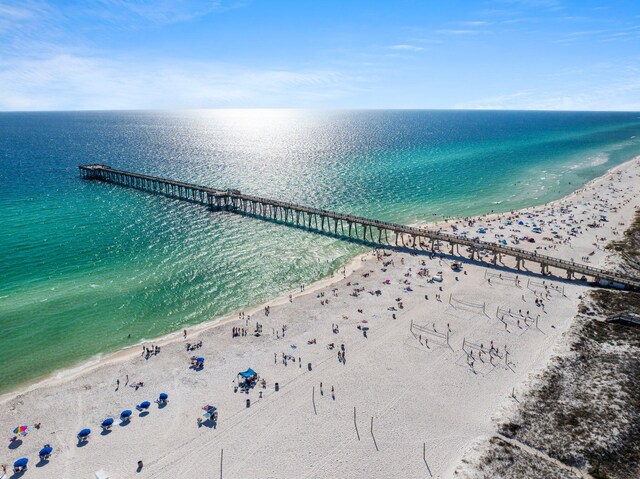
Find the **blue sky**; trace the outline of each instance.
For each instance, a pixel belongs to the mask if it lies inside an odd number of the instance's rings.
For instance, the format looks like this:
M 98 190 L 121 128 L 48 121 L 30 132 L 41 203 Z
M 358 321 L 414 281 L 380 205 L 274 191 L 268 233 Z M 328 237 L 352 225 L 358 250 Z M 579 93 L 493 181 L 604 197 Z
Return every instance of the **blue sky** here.
M 443 1 L 269 0 L 65 0 L 0 0 L 0 110 L 164 109 L 173 108 L 447 108 L 598 110 L 640 110 L 640 0 L 509 0 Z

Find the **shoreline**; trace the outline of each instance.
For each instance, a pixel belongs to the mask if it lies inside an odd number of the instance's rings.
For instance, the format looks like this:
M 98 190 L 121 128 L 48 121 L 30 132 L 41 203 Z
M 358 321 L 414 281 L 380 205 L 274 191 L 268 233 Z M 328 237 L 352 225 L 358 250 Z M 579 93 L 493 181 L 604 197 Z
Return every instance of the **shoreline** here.
M 70 381 L 99 368 L 137 357 L 140 346 L 152 344 L 162 346 L 175 343 L 182 340 L 182 332 L 177 330 L 158 337 L 142 341 L 115 351 L 99 353 L 89 358 L 81 360 L 75 364 L 52 372 L 9 390 L 0 394 L 0 404 L 4 404 L 19 396 L 36 390 Z M 319 279 L 305 287 L 304 291 L 289 291 L 261 303 L 249 306 L 243 311 L 247 314 L 252 315 L 267 306 L 277 306 L 288 303 L 289 294 L 295 299 L 309 294 L 348 278 L 362 267 L 364 258 L 370 255 L 370 251 L 357 255 L 335 271 L 332 276 Z M 640 160 L 640 154 L 607 170 L 601 175 L 592 179 L 577 189 L 565 196 L 549 202 L 527 206 L 517 210 L 511 210 L 498 213 L 488 213 L 467 217 L 449 217 L 431 222 L 411 224 L 412 226 L 435 227 L 439 229 L 453 221 L 460 220 L 464 218 L 489 220 L 499 218 L 503 215 L 517 214 L 533 208 L 552 207 L 563 202 L 567 202 L 576 197 L 582 192 L 598 183 L 606 180 L 608 176 Z M 231 313 L 182 328 L 189 330 L 189 337 L 195 337 L 204 332 L 224 326 L 238 319 L 239 309 Z M 344 277 L 340 273 L 343 269 L 346 273 Z
M 54 386 L 77 378 L 101 367 L 137 357 L 141 346 L 152 344 L 162 347 L 183 340 L 182 331 L 178 330 L 152 339 L 141 341 L 133 345 L 126 346 L 116 351 L 97 354 L 74 365 L 61 369 L 52 372 L 4 393 L 0 394 L 0 405 L 12 400 L 21 395 L 46 387 Z M 251 315 L 261 310 L 266 306 L 276 306 L 288 303 L 290 293 L 293 299 L 310 294 L 323 288 L 335 284 L 345 278 L 337 275 L 344 269 L 346 278 L 359 269 L 362 259 L 369 255 L 369 250 L 365 253 L 359 254 L 345 265 L 341 267 L 330 277 L 322 278 L 305 287 L 304 291 L 290 291 L 274 298 L 249 307 L 243 310 L 246 314 Z M 241 311 L 235 311 L 226 315 L 210 319 L 192 326 L 186 326 L 181 329 L 187 329 L 190 337 L 195 337 L 204 332 L 221 327 L 238 320 L 237 314 Z

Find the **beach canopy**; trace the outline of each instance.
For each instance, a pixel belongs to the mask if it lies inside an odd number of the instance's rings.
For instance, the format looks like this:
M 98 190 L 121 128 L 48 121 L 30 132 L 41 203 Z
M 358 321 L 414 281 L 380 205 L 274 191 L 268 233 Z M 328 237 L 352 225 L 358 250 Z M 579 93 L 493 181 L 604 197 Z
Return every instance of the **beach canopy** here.
M 102 427 L 107 427 L 111 426 L 114 422 L 114 419 L 112 418 L 106 418 L 101 424 Z
M 14 467 L 17 468 L 21 468 L 26 466 L 28 462 L 28 458 L 20 458 L 14 462 Z
M 86 437 L 90 435 L 91 431 L 90 429 L 86 428 L 82 430 L 78 433 L 79 438 L 80 437 Z
M 46 446 L 42 448 L 39 453 L 39 456 L 46 456 L 51 454 L 53 450 L 54 449 L 50 446 Z
M 150 407 L 150 403 L 149 401 L 145 401 L 141 403 L 140 403 L 138 407 L 138 408 L 142 409 L 146 409 Z
M 160 400 L 164 401 L 168 399 L 168 394 L 166 393 L 160 393 L 159 398 Z
M 132 415 L 132 411 L 130 410 L 124 410 L 123 412 L 122 410 L 121 416 L 122 418 L 126 418 L 131 416 Z
M 245 371 L 239 372 L 239 375 L 243 377 L 244 378 L 249 378 L 255 375 L 256 373 L 253 369 L 249 368 Z
M 26 435 L 29 429 L 27 425 L 22 425 L 15 428 L 14 427 L 13 434 L 19 435 L 18 434 L 25 436 L 23 435 Z

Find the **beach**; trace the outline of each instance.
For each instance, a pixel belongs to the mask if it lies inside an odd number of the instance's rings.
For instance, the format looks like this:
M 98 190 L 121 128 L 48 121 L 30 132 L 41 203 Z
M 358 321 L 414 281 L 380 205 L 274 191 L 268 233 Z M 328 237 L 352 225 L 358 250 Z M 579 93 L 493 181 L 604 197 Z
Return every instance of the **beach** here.
M 0 462 L 10 465 L 21 456 L 31 459 L 25 477 L 91 478 L 101 469 L 111 478 L 146 477 L 304 478 L 363 477 L 452 477 L 463 455 L 480 438 L 493 435 L 494 421 L 526 388 L 531 377 L 545 366 L 554 352 L 563 349 L 563 335 L 571 325 L 581 298 L 591 286 L 559 276 L 544 276 L 515 270 L 508 260 L 495 266 L 452 257 L 386 249 L 362 254 L 339 274 L 248 310 L 182 331 L 105 357 L 95 363 L 4 395 L 0 400 L 0 426 L 7 434 L 21 423 L 31 427 L 27 435 L 2 448 Z M 440 222 L 429 227 L 490 241 L 505 241 L 510 245 L 608 269 L 616 269 L 618 260 L 604 246 L 621 235 L 640 204 L 637 194 L 640 160 L 636 158 L 613 169 L 564 199 L 516 212 Z M 237 374 L 251 367 L 261 379 L 244 393 Z M 55 449 L 49 461 L 38 465 L 38 452 L 47 443 Z M 217 407 L 218 419 L 215 424 L 202 415 L 207 404 Z M 108 416 L 117 419 L 109 432 L 102 432 L 99 424 Z M 133 419 L 121 425 L 118 416 L 125 409 L 133 410 Z M 93 430 L 87 441 L 79 443 L 76 434 L 85 427 Z M 204 358 L 203 368 L 191 368 L 192 356 Z M 138 412 L 134 406 L 150 400 L 149 411 Z M 168 394 L 167 405 L 154 404 L 160 393 Z M 145 353 L 152 345 L 161 347 L 158 354 Z M 189 352 L 186 346 L 201 343 L 201 347 Z M 247 331 L 233 338 L 234 328 Z

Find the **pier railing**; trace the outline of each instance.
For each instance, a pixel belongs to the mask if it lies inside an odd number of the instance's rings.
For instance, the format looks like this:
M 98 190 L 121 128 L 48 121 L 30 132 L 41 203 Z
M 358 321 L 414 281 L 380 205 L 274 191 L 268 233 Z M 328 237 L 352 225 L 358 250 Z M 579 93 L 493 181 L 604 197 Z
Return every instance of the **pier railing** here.
M 425 228 L 410 226 L 331 211 L 253 195 L 244 194 L 237 190 L 224 190 L 111 168 L 110 166 L 93 164 L 79 166 L 83 178 L 97 180 L 172 196 L 183 200 L 200 203 L 214 209 L 248 213 L 260 217 L 265 217 L 330 232 L 377 243 L 390 243 L 389 232 L 396 244 L 411 248 L 435 251 L 443 242 L 450 246 L 450 254 L 460 254 L 460 246 L 466 249 L 472 259 L 482 260 L 482 256 L 493 255 L 490 261 L 494 264 L 505 255 L 516 259 L 516 268 L 520 269 L 527 261 L 541 265 L 542 274 L 549 274 L 549 266 L 566 271 L 567 278 L 574 278 L 576 274 L 589 277 L 600 283 L 640 290 L 640 280 L 587 265 L 548 256 L 505 245 L 474 240 Z M 378 232 L 377 239 L 373 235 Z

